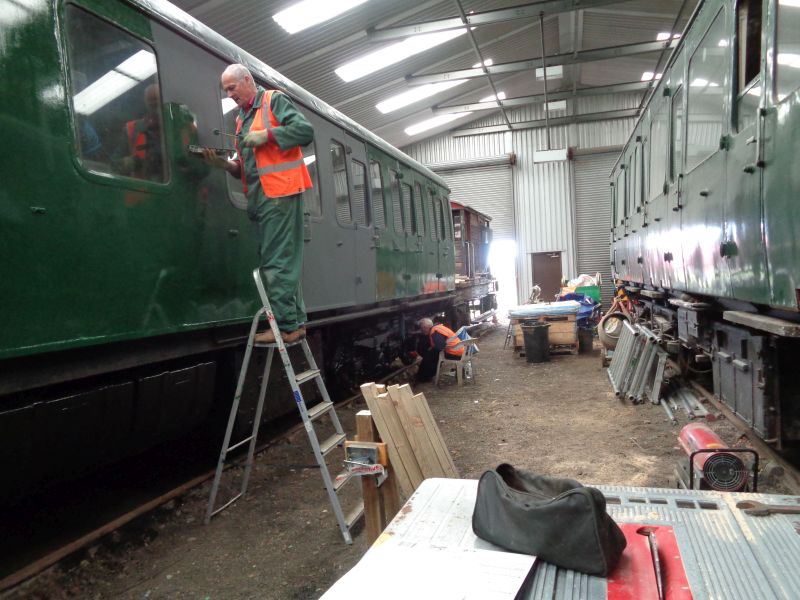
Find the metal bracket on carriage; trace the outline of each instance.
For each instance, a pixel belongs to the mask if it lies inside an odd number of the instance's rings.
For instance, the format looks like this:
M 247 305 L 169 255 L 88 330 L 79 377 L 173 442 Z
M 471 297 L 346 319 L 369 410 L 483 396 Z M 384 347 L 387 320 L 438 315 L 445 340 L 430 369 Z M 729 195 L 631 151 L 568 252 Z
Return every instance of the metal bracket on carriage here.
M 691 302 L 675 298 L 668 299 L 668 301 L 671 305 L 686 309 L 698 311 L 702 310 L 706 310 L 712 308 L 711 304 L 704 302 Z

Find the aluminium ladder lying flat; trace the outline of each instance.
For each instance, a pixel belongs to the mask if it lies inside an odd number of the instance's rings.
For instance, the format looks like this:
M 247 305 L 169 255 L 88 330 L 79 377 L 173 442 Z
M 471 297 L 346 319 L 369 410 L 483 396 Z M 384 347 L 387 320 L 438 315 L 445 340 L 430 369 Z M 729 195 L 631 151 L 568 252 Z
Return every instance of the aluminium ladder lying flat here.
M 346 437 L 308 343 L 305 338 L 291 344 L 285 344 L 273 315 L 258 267 L 253 274 L 263 306 L 253 318 L 241 370 L 211 491 L 205 518 L 206 524 L 215 515 L 232 504 L 246 493 L 253 462 L 256 443 L 273 355 L 277 348 L 291 387 L 294 398 L 321 472 L 322 478 L 342 535 L 346 543 L 352 543 L 350 528 L 363 513 L 363 502 L 345 517 L 337 493 L 351 477 L 344 474 L 332 479 L 324 457 L 343 443 Z M 268 351 L 251 435 L 232 445 L 230 441 L 244 385 L 253 347 L 267 347 Z M 249 447 L 240 492 L 225 504 L 215 509 L 216 496 L 228 453 L 249 442 Z M 288 346 L 301 345 L 309 369 L 296 375 L 287 350 Z M 314 380 L 323 399 L 319 404 L 307 409 L 300 385 Z M 313 422 L 326 414 L 330 417 L 336 433 L 321 442 L 318 439 Z M 272 343 L 259 343 L 254 340 L 260 319 L 265 314 L 276 341 Z

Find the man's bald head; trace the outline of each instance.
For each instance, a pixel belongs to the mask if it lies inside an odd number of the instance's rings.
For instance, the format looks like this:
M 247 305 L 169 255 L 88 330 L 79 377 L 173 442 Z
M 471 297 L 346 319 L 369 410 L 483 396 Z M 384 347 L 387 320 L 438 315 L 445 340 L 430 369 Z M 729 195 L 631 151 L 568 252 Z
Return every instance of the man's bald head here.
M 257 89 L 252 75 L 246 66 L 236 63 L 228 66 L 223 72 L 221 76 L 221 82 L 222 88 L 226 93 L 229 98 L 233 99 L 240 108 L 244 108 L 249 105 L 257 93 Z

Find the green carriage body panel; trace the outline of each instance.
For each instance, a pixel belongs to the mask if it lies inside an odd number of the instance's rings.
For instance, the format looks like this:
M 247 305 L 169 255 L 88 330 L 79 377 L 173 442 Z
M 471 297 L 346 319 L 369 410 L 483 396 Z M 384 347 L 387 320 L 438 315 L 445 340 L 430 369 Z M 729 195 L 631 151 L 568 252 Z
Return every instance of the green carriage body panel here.
M 0 353 L 2 359 L 197 330 L 206 330 L 249 321 L 259 306 L 250 272 L 258 265 L 255 227 L 243 210 L 233 209 L 223 173 L 209 170 L 186 150 L 186 107 L 174 101 L 162 104 L 167 171 L 164 183 L 102 174 L 79 160 L 75 119 L 70 100 L 70 69 L 64 23 L 68 2 L 43 0 L 10 7 L 19 17 L 4 19 L 0 36 L 0 71 L 4 84 L 0 94 L 0 118 L 10 151 L 4 154 L 0 195 L 0 279 L 2 283 Z M 411 300 L 427 293 L 454 290 L 452 250 L 440 261 L 441 246 L 453 243 L 450 211 L 444 211 L 449 238 L 435 243 L 427 237 L 409 252 L 407 237 L 388 228 L 378 235 L 376 288 L 368 303 Z M 442 180 L 393 148 L 379 149 L 369 141 L 369 133 L 264 66 L 264 72 L 296 93 L 304 110 L 316 111 L 365 139 L 368 154 L 406 174 L 406 181 L 436 188 L 443 199 L 447 191 Z M 154 17 L 135 2 L 82 0 L 74 3 L 154 48 L 162 73 L 155 28 L 165 29 L 170 12 Z M 210 47 L 196 49 L 224 60 L 219 48 L 235 48 L 217 36 L 206 35 Z M 175 31 L 189 47 L 197 43 L 184 24 Z M 305 256 L 316 268 L 324 268 L 325 258 Z M 438 273 L 442 274 L 434 291 L 424 286 Z M 388 173 L 383 172 L 388 200 Z
M 775 80 L 777 65 L 776 0 L 763 0 L 759 77 L 737 92 L 738 44 L 736 3 L 729 0 L 707 0 L 699 5 L 669 62 L 612 173 L 614 209 L 612 259 L 617 275 L 623 280 L 652 287 L 747 302 L 760 306 L 797 311 L 800 286 L 800 209 L 800 171 L 795 167 L 800 133 L 800 93 L 797 88 L 785 98 L 777 98 Z M 709 85 L 692 66 L 712 56 L 720 66 L 713 86 L 718 107 L 706 122 L 687 129 L 688 110 L 699 105 L 696 90 Z M 662 193 L 649 195 L 651 170 L 646 167 L 638 184 L 644 189 L 638 202 L 631 192 L 637 152 L 644 142 L 647 162 L 662 161 L 666 167 Z M 654 148 L 651 143 L 651 125 L 661 110 L 669 114 L 669 144 Z M 695 164 L 687 164 L 688 144 L 699 140 L 710 150 Z M 642 273 L 637 268 L 637 260 L 645 264 Z

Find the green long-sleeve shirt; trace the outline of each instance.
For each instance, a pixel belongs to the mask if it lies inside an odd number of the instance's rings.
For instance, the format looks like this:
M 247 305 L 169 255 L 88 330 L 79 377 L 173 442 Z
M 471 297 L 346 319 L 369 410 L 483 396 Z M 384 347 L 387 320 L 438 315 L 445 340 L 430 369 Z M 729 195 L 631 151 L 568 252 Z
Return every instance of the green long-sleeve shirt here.
M 281 126 L 270 129 L 281 151 L 297 146 L 305 146 L 313 141 L 313 127 L 303 114 L 297 109 L 290 98 L 282 92 L 276 91 L 272 94 L 270 109 Z M 254 103 L 248 111 L 240 110 L 239 115 L 242 125 L 239 135 L 238 143 L 241 153 L 240 159 L 243 165 L 243 171 L 248 190 L 248 206 L 255 208 L 259 199 L 264 196 L 259 180 L 254 149 L 242 146 L 242 139 L 249 132 L 252 125 L 256 110 L 261 107 L 265 91 L 262 87 L 258 87 Z M 266 125 L 268 117 L 265 112 L 264 119 Z

